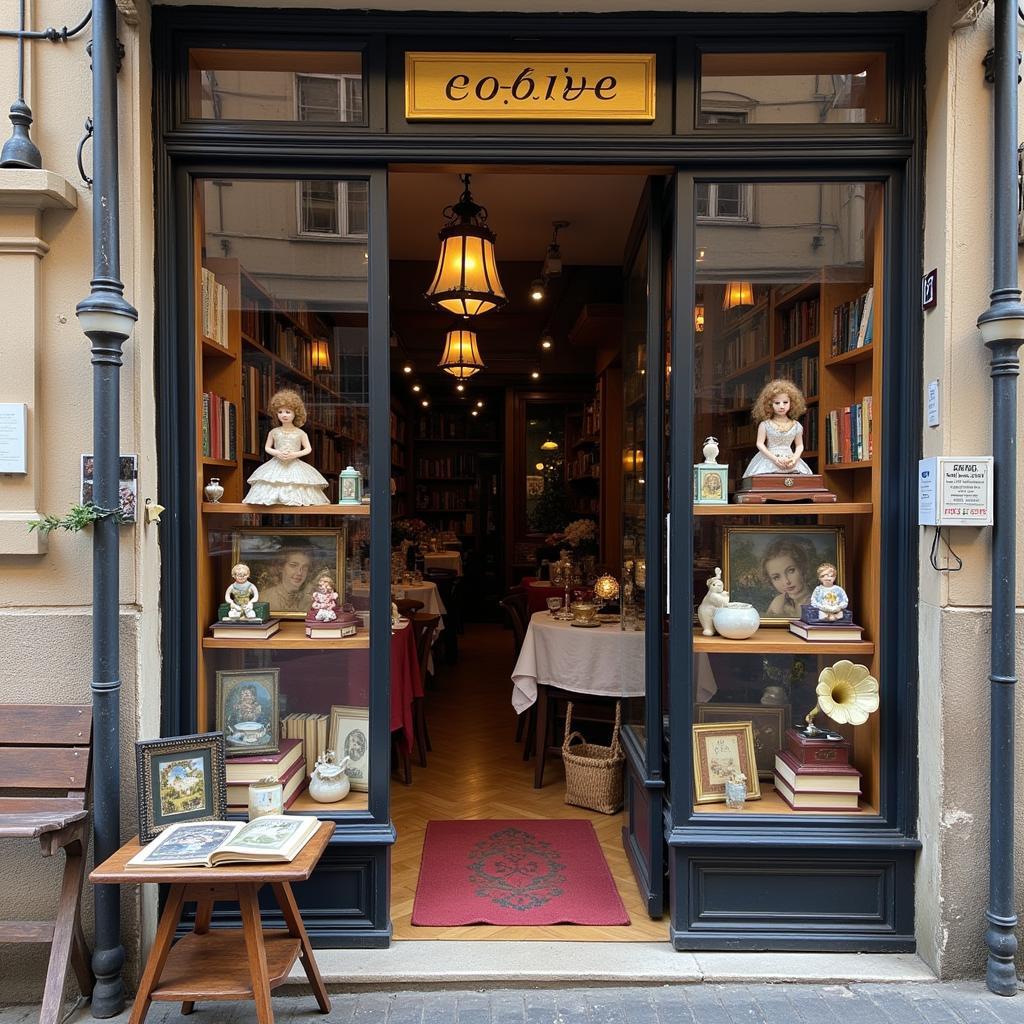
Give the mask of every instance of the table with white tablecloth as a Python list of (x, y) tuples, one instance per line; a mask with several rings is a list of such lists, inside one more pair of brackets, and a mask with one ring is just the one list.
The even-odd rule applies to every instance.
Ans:
[(462, 572), (462, 555), (456, 551), (443, 551), (439, 552), (427, 552), (422, 555), (425, 569), (442, 569), (452, 571), (461, 576)]
[[(417, 600), (423, 603), (422, 612), (440, 617), (435, 631), (432, 645), (436, 642), (444, 628), (444, 618), (447, 611), (436, 584), (429, 581), (392, 585), (391, 590), (392, 600), (404, 599)], [(369, 595), (369, 587), (365, 584), (355, 584), (352, 588), (353, 595)], [(433, 672), (433, 655), (431, 651), (428, 661), (428, 671)]]

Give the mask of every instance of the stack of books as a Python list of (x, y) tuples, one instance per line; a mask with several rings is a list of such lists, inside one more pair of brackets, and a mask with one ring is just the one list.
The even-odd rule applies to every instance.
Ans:
[(227, 758), (225, 764), (228, 812), (233, 813), (246, 812), (248, 808), (248, 784), (267, 778), (273, 778), (282, 783), (284, 808), (288, 809), (305, 786), (307, 777), (303, 743), (301, 739), (282, 739), (278, 753)]
[(849, 763), (850, 746), (848, 742), (805, 737), (794, 728), (786, 731), (786, 748), (775, 755), (774, 783), (776, 791), (789, 806), (796, 810), (843, 811), (855, 811), (859, 809), (860, 784), (861, 773)]
[(315, 769), (317, 756), (328, 748), (328, 727), (329, 715), (310, 713), (294, 713), (286, 715), (281, 721), (282, 745), (289, 739), (298, 739), (302, 741), (305, 754), (307, 777)]
[(212, 636), (216, 638), (239, 639), (268, 639), (278, 632), (280, 628), (280, 619), (272, 618), (264, 620), (239, 618), (234, 620), (219, 620), (211, 625)]
[(790, 632), (810, 642), (831, 642), (858, 641), (862, 639), (862, 627), (852, 622), (830, 622), (810, 623), (800, 619), (790, 619), (789, 624)]

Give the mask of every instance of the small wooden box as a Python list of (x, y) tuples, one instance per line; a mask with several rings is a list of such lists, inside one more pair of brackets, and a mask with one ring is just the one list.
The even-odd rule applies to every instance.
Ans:
[(794, 728), (789, 728), (785, 735), (785, 747), (800, 765), (848, 765), (851, 745), (848, 740), (827, 740), (823, 738), (807, 737)]
[(694, 487), (693, 498), (694, 504), (708, 504), (715, 505), (728, 503), (728, 465), (694, 464), (693, 483)]
[(834, 503), (837, 499), (835, 494), (826, 489), (822, 476), (818, 474), (791, 474), (782, 472), (774, 474), (761, 474), (743, 478), (737, 490), (736, 502), (742, 504), (761, 504), (769, 501), (784, 502), (809, 501), (816, 503)]

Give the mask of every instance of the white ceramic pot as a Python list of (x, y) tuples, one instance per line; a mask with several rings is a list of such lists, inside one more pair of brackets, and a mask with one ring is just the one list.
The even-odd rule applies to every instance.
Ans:
[(348, 794), (350, 790), (350, 781), (345, 771), (350, 759), (347, 756), (340, 764), (326, 763), (318, 759), (316, 768), (310, 777), (308, 788), (310, 796), (319, 802), (331, 803), (343, 800)]
[(715, 629), (721, 636), (731, 639), (746, 639), (753, 635), (760, 626), (760, 617), (758, 612), (752, 605), (742, 602), (730, 602), (725, 607), (717, 608), (714, 612), (713, 620)]

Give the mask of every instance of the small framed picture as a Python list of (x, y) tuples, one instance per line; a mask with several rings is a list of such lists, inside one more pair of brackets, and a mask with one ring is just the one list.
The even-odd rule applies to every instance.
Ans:
[(206, 733), (136, 742), (136, 753), (140, 841), (145, 845), (170, 825), (180, 822), (223, 820), (226, 813), (225, 750), (223, 733), (219, 732)]
[(259, 590), (259, 600), (268, 604), (271, 616), (289, 619), (303, 619), (309, 611), (317, 578), (326, 571), (336, 583), (345, 580), (344, 531), (325, 529), (284, 530), (280, 529), (246, 529), (237, 531), (232, 538), (232, 564), (241, 562), (249, 566), (251, 580)]
[(760, 799), (760, 792), (751, 721), (744, 722), (697, 724), (693, 725), (693, 741), (695, 801), (699, 804), (725, 801), (725, 784), (735, 772), (741, 772), (746, 777), (747, 799)]
[(694, 504), (728, 504), (728, 465), (715, 465), (695, 464), (694, 469)]
[(346, 756), (351, 759), (346, 771), (353, 791), (367, 792), (369, 779), (369, 707), (333, 705), (331, 709), (328, 730), (329, 744), (339, 761)]
[[(135, 523), (137, 519), (138, 465), (138, 456), (133, 454), (121, 454), (119, 458), (119, 506), (121, 514), (121, 522), (125, 524)], [(84, 505), (94, 501), (94, 481), (95, 459), (93, 454), (81, 454), (80, 503)]]
[(802, 605), (810, 604), (812, 592), (817, 584), (816, 571), (818, 565), (828, 561), (838, 568), (840, 585), (845, 582), (845, 543), (843, 527), (801, 526), (724, 527), (722, 562), (725, 586), (731, 601), (749, 603), (759, 611), (762, 625), (787, 627), (790, 619), (800, 618)]
[(279, 751), (279, 668), (274, 668), (238, 670), (222, 670), (216, 672), (216, 727), (224, 732), (226, 756), (244, 756), (260, 753), (273, 753)]
[(783, 748), (785, 732), (790, 726), (791, 710), (789, 705), (778, 705), (714, 703), (695, 704), (694, 723), (731, 723), (750, 722), (752, 727), (754, 750), (758, 777), (769, 782), (773, 779), (776, 753)]

